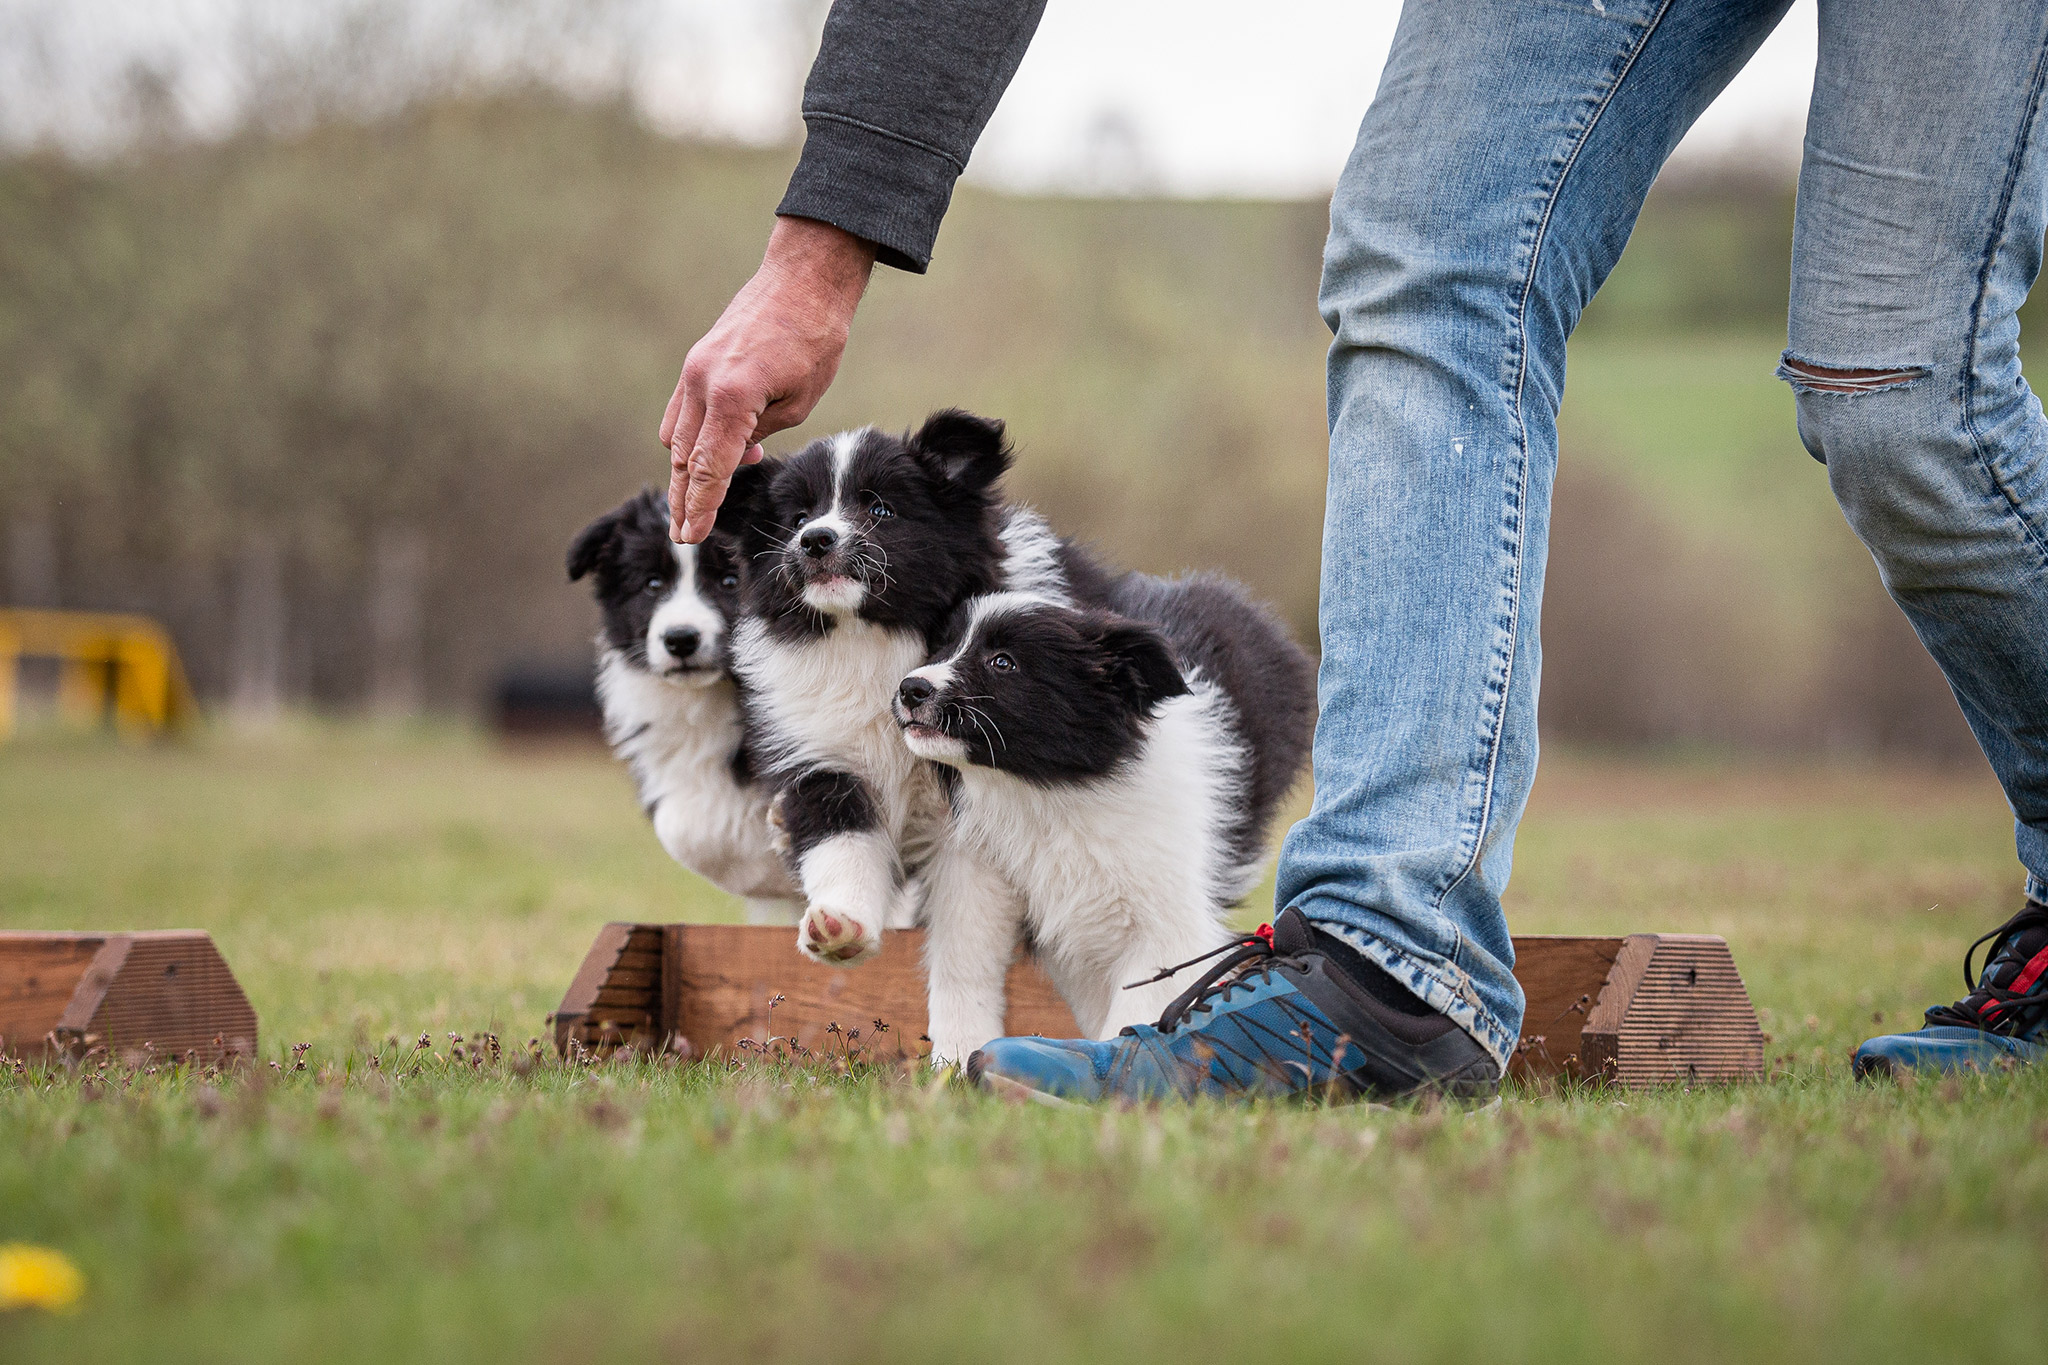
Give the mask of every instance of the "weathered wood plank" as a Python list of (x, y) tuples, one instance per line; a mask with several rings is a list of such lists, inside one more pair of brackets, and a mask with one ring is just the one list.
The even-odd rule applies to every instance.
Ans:
[[(699, 1052), (782, 1037), (814, 1051), (841, 1051), (850, 1045), (870, 1055), (919, 1055), (928, 1052), (921, 930), (890, 932), (881, 955), (854, 968), (827, 967), (808, 961), (795, 950), (790, 930), (779, 926), (671, 926), (678, 968), (672, 992), (664, 981), (664, 997), (673, 1000), (673, 1027)], [(1076, 1028), (1068, 1008), (1034, 964), (1020, 960), (1009, 969), (1006, 1026), (1011, 1033), (1071, 1037)]]
[(1624, 940), (1614, 937), (1523, 936), (1514, 940), (1516, 952), (1515, 975), (1524, 992), (1526, 1004), (1522, 1034), (1511, 1062), (1511, 1074), (1527, 1081), (1582, 1073), (1581, 1044), (1583, 1031)]
[(44, 1036), (58, 1025), (78, 985), (107, 936), (16, 931), (0, 933), (0, 1042), (14, 1054), (42, 1049)]

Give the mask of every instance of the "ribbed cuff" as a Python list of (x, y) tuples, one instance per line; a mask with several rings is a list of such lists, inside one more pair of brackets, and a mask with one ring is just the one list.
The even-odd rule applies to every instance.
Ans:
[(815, 111), (805, 113), (807, 132), (804, 150), (776, 214), (819, 220), (875, 243), (878, 262), (916, 273), (925, 272), (961, 166), (945, 153), (842, 115)]

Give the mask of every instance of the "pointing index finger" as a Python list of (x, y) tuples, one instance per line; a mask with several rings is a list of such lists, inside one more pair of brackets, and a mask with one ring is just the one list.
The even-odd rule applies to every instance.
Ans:
[(751, 448), (758, 414), (722, 407), (714, 399), (687, 460), (687, 477), (681, 479), (683, 516), (682, 538), (685, 543), (700, 543), (708, 536), (729, 486), (731, 476)]

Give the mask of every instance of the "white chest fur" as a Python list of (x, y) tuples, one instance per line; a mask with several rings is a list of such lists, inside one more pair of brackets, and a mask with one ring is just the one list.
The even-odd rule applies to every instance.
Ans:
[[(748, 681), (765, 759), (780, 767), (828, 767), (856, 774), (867, 782), (889, 836), (900, 845), (928, 840), (935, 811), (943, 806), (943, 794), (928, 767), (905, 748), (890, 707), (902, 677), (923, 663), (924, 645), (919, 635), (883, 628), (848, 615), (826, 635), (790, 641), (773, 638), (758, 618), (742, 620), (735, 635), (734, 665)], [(916, 849), (905, 847), (906, 858), (916, 862)]]

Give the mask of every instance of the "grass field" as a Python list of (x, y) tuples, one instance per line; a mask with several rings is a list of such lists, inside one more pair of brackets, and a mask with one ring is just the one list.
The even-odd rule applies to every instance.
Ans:
[(1554, 756), (1520, 843), (1510, 911), (1521, 931), (1693, 930), (1727, 935), (1772, 1035), (1768, 1083), (1686, 1093), (1513, 1094), (1492, 1114), (1273, 1106), (1057, 1113), (996, 1102), (911, 1074), (458, 1063), (447, 1034), (495, 1033), (519, 1055), (605, 919), (724, 917), (731, 907), (669, 866), (644, 830), (623, 775), (590, 751), (504, 752), (457, 732), (312, 727), (145, 751), (45, 738), (0, 751), (0, 927), (203, 927), (213, 932), (262, 1014), (265, 1058), (306, 1069), (233, 1078), (0, 1072), (0, 1238), (51, 1245), (76, 1258), (90, 1285), (76, 1316), (0, 1315), (0, 1361), (1255, 1359), (1817, 1359), (2036, 1358), (2048, 1313), (2048, 1076), (2021, 1074), (1904, 1089), (1851, 1083), (1845, 1053), (1861, 1036), (1955, 995), (1961, 946), (2018, 904), (2008, 813), (1986, 774)]

